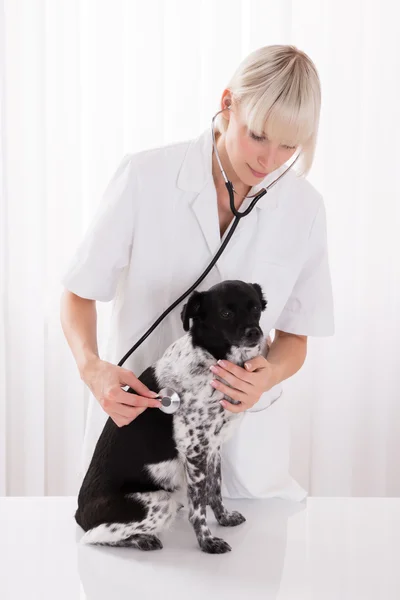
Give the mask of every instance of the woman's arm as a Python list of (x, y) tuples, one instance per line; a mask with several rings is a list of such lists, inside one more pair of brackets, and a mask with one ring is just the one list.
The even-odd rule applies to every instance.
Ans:
[(307, 353), (307, 336), (303, 336), (289, 333), (278, 330), (275, 330), (275, 337), (269, 349), (267, 357), (267, 361), (275, 366), (275, 385), (295, 374), (301, 368), (305, 361)]
[(89, 365), (99, 360), (97, 340), (97, 316), (96, 303), (94, 300), (84, 299), (65, 289), (61, 297), (60, 308), (60, 318), (63, 331), (74, 357), (82, 380), (84, 380), (84, 375)]

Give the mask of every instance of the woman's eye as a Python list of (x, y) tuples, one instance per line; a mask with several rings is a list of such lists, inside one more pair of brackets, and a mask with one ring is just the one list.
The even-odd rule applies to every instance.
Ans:
[(257, 141), (261, 141), (265, 139), (264, 137), (260, 137), (258, 136), (252, 132), (250, 132), (250, 136), (255, 140)]
[[(263, 141), (267, 138), (263, 137), (260, 137), (255, 134), (252, 132), (250, 132), (250, 136), (253, 137), (251, 138), (257, 141)], [(282, 145), (282, 149), (283, 148), (287, 150), (295, 150), (297, 146)]]

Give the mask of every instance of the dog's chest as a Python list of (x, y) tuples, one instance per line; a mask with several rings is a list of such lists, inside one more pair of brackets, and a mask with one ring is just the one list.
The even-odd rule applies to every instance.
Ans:
[[(189, 333), (173, 343), (155, 365), (155, 371), (160, 387), (170, 387), (178, 393), (181, 401), (179, 408), (173, 417), (173, 425), (174, 437), (178, 451), (183, 454), (192, 451), (196, 453), (200, 452), (202, 448), (215, 449), (231, 436), (242, 417), (244, 413), (233, 413), (223, 408), (220, 404), (220, 400), (225, 397), (223, 393), (212, 387), (210, 383), (213, 377), (210, 367), (217, 361), (210, 353), (199, 347), (193, 347)], [(243, 364), (243, 360), (258, 354), (260, 349), (255, 347), (250, 349), (239, 348), (228, 356), (228, 360), (237, 364)]]
[(175, 443), (178, 451), (185, 455), (192, 453), (197, 454), (204, 450), (212, 453), (218, 450), (223, 442), (231, 436), (235, 427), (243, 414), (234, 414), (224, 410), (218, 402), (222, 395), (211, 387), (207, 381), (203, 386), (193, 387), (194, 391), (184, 392), (181, 398), (181, 405), (179, 410), (174, 416), (173, 427)]

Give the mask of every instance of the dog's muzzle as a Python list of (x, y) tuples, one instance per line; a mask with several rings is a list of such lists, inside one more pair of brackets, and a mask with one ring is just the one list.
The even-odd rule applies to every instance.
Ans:
[(260, 328), (258, 327), (249, 327), (245, 329), (244, 336), (244, 341), (250, 345), (256, 345), (260, 340), (262, 336), (262, 332)]

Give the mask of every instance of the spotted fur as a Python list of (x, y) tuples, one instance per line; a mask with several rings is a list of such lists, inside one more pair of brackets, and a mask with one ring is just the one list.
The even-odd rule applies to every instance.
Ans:
[[(258, 324), (261, 311), (267, 307), (260, 286), (237, 281), (226, 281), (205, 292), (194, 292), (181, 312), (182, 320), (187, 333), (170, 345), (160, 359), (139, 377), (150, 389), (157, 390), (167, 387), (177, 390), (181, 401), (178, 411), (171, 415), (150, 407), (127, 426), (120, 428), (109, 417), (96, 446), (92, 460), (79, 492), (76, 520), (86, 532), (80, 543), (135, 547), (145, 551), (163, 548), (158, 535), (170, 526), (177, 512), (188, 501), (188, 519), (193, 527), (201, 550), (210, 553), (223, 553), (232, 549), (224, 540), (213, 536), (207, 524), (206, 506), (210, 504), (219, 525), (235, 527), (246, 520), (238, 511), (228, 512), (221, 499), (221, 471), (220, 450), (222, 443), (232, 436), (244, 413), (233, 413), (222, 408), (219, 401), (224, 397), (229, 401), (236, 402), (210, 386), (213, 376), (210, 367), (221, 357), (241, 366), (249, 359), (260, 354), (263, 348), (262, 332)], [(229, 323), (220, 316), (224, 308), (236, 315)], [(246, 337), (249, 328), (253, 328), (251, 343)], [(190, 318), (194, 323), (189, 327)]]

